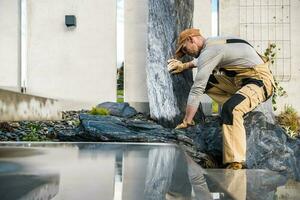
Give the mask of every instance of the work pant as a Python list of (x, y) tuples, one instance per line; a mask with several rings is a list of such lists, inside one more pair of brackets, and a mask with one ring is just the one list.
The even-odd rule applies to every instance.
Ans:
[(221, 68), (220, 73), (211, 75), (207, 85), (205, 93), (218, 103), (222, 105), (222, 110), (221, 114), (223, 134), (223, 164), (234, 162), (245, 162), (246, 158), (246, 132), (245, 130), (243, 116), (254, 109), (258, 105), (263, 102), (272, 95), (275, 85), (273, 77), (268, 67), (269, 62), (259, 65), (258, 65), (253, 68), (247, 68), (240, 66), (234, 66)]

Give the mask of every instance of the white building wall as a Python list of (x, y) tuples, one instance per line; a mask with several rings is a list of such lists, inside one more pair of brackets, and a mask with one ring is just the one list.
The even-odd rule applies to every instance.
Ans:
[(1, 70), (0, 77), (0, 87), (4, 89), (12, 90), (16, 91), (19, 90), (20, 84), (20, 73), (19, 69), (20, 61), (20, 16), (19, 12), (20, 8), (19, 0), (1, 0), (0, 3), (0, 72)]
[(240, 29), (239, 31), (240, 23), (240, 9), (239, 11), (240, 0), (227, 0), (225, 1), (219, 0), (219, 32), (221, 36), (230, 35), (236, 35), (236, 36), (240, 35)]
[(147, 40), (147, 31), (148, 23), (147, 25), (148, 13), (148, 0), (125, 0), (124, 3), (124, 31), (125, 35), (124, 38), (125, 42), (124, 47), (125, 56), (124, 79), (124, 101), (129, 102), (131, 106), (135, 107), (138, 111), (145, 112), (149, 111), (149, 106), (147, 90), (146, 77), (146, 68)]
[[(286, 56), (288, 62), (292, 63), (283, 65), (281, 63), (277, 64), (277, 68), (272, 69), (274, 74), (279, 75), (285, 71), (284, 77), (289, 77), (280, 82), (280, 85), (284, 87), (288, 95), (287, 97), (280, 97), (277, 101), (278, 113), (283, 109), (285, 105), (292, 105), (300, 113), (300, 103), (299, 105), (300, 94), (299, 90), (300, 86), (300, 56), (299, 58), (300, 50), (300, 39), (299, 35), (300, 31), (300, 13), (298, 12), (300, 8), (300, 1), (296, 0), (285, 0), (281, 1), (271, 0), (267, 1), (243, 0), (230, 0), (222, 1), (220, 0), (220, 35), (239, 35), (248, 40), (253, 44), (258, 51), (263, 52), (266, 47), (266, 44), (259, 45), (259, 44), (256, 40), (268, 40), (277, 43), (277, 46), (281, 45), (280, 36), (283, 40), (287, 40), (290, 46), (285, 46), (285, 50), (290, 48), (290, 52), (282, 52), (278, 51), (278, 56)], [(269, 22), (273, 23), (268, 26), (270, 27), (262, 27), (261, 33), (252, 30), (261, 30), (257, 27), (252, 27), (253, 25), (249, 24), (246, 29), (239, 23), (242, 21), (247, 21), (253, 23), (264, 23)], [(255, 9), (251, 9), (252, 6), (256, 6), (261, 2), (265, 5), (261, 6), (261, 10)], [(282, 22), (287, 23), (282, 30), (278, 31)], [(240, 7), (247, 5), (248, 9), (240, 10)], [(278, 4), (284, 5), (283, 15), (282, 13), (281, 8)], [(280, 24), (274, 28), (274, 23), (275, 23)], [(267, 10), (265, 10), (269, 5), (273, 5)], [(290, 9), (285, 9), (288, 4)], [(284, 37), (280, 35), (284, 33)], [(282, 79), (279, 76), (278, 80)], [(244, 14), (248, 11), (247, 15)]]
[(288, 96), (287, 97), (283, 97), (278, 100), (278, 104), (281, 109), (283, 109), (285, 105), (292, 105), (300, 114), (300, 105), (299, 101), (300, 97), (300, 46), (300, 36), (299, 38), (300, 30), (300, 1), (295, 0), (291, 0), (291, 11), (290, 15), (291, 19), (291, 53), (291, 80), (288, 82), (284, 82), (280, 83), (285, 90), (286, 90)]
[(134, 150), (130, 151), (129, 149), (129, 151), (125, 151), (123, 155), (123, 178), (122, 199), (125, 200), (137, 200), (144, 199), (145, 186), (146, 180), (146, 173), (148, 161), (148, 152), (141, 150), (138, 151)]
[[(28, 64), (28, 73), (27, 77), (28, 83), (27, 93), (67, 101), (63, 109), (76, 109), (89, 108), (92, 106), (104, 101), (116, 101), (116, 0), (91, 0), (87, 1), (67, 0), (28, 0)], [(65, 25), (65, 15), (75, 15), (77, 19), (77, 28), (67, 28)], [(70, 104), (70, 101), (75, 102), (75, 104)]]
[(195, 28), (199, 28), (201, 33), (204, 37), (208, 37), (211, 36), (212, 30), (212, 17), (211, 0), (194, 0), (194, 7), (193, 26)]
[[(206, 38), (212, 36), (212, 9), (211, 0), (195, 0), (194, 3), (194, 10), (193, 23), (193, 27), (196, 28), (200, 29), (201, 34)], [(212, 113), (212, 101), (210, 97), (204, 94), (201, 99), (202, 108), (205, 115), (211, 115)], [(193, 69), (193, 74), (195, 78), (195, 76), (197, 72), (197, 68)]]

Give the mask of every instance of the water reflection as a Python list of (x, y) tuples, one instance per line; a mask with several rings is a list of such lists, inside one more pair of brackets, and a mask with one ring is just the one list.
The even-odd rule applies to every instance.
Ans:
[(276, 199), (275, 196), (276, 189), (279, 185), (283, 185), (286, 181), (285, 177), (274, 172), (267, 170), (236, 170), (238, 171), (230, 170), (216, 169), (205, 170), (208, 172), (205, 175), (207, 181), (211, 192), (220, 192), (222, 197), (221, 199), (236, 199), (240, 200), (251, 199), (255, 200), (256, 199)]
[(38, 155), (44, 154), (45, 152), (41, 150), (25, 148), (21, 147), (11, 147), (7, 146), (9, 147), (2, 147), (0, 153), (0, 158), (5, 158), (22, 157)]
[(1, 200), (22, 199), (51, 199), (58, 193), (59, 179), (59, 174), (45, 174), (41, 175), (41, 174), (37, 175), (33, 174), (6, 174), (4, 175), (0, 175), (0, 184), (1, 182), (0, 188)]
[[(287, 182), (287, 178), (274, 172), (265, 170), (240, 170), (236, 171), (217, 169), (205, 170), (200, 167), (177, 146), (165, 144), (139, 144), (95, 143), (0, 143), (0, 199), (38, 199), (75, 199), (98, 199), (117, 200), (121, 199), (128, 200), (169, 200), (186, 199), (190, 200), (201, 199), (207, 200), (214, 199), (264, 199), (278, 199), (285, 194), (283, 185)], [(282, 186), (278, 191), (278, 186)]]
[[(169, 200), (182, 199), (192, 199), (192, 197), (199, 199), (212, 199), (208, 189), (202, 172), (201, 174), (201, 168), (196, 165), (192, 160), (187, 158), (183, 151), (177, 148), (170, 146), (167, 147), (151, 149), (149, 152), (149, 156), (146, 176), (145, 189), (144, 199), (165, 199)], [(194, 192), (194, 195), (192, 191), (196, 191), (196, 195)]]

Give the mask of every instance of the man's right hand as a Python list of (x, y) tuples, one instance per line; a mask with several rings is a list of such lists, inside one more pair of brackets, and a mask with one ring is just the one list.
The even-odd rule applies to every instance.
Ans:
[(181, 72), (189, 68), (189, 64), (187, 63), (182, 63), (181, 61), (174, 59), (170, 59), (166, 62), (168, 62), (168, 71), (172, 74), (180, 73)]
[(195, 124), (195, 122), (193, 121), (189, 123), (184, 119), (182, 123), (178, 125), (177, 125), (175, 129), (181, 129), (188, 128), (190, 126), (194, 126)]

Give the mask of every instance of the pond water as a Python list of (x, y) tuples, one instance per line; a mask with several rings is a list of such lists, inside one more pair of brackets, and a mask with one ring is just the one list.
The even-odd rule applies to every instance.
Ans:
[(285, 177), (275, 172), (267, 170), (245, 170), (203, 169), (198, 165), (178, 146), (170, 144), (113, 143), (45, 143), (22, 142), (18, 143), (0, 143), (0, 200), (21, 199), (51, 199), (55, 200), (66, 199), (79, 200), (86, 199), (120, 200), (165, 199), (169, 200), (182, 199), (265, 199), (299, 199), (299, 183)]

